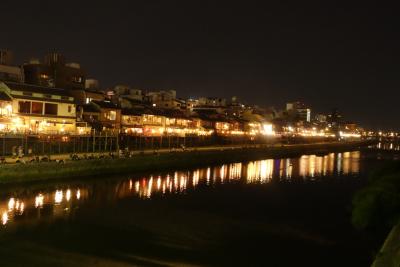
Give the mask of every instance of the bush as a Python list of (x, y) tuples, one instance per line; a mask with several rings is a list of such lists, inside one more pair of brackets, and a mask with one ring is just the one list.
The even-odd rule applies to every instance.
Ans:
[(353, 200), (353, 204), (352, 223), (359, 229), (364, 229), (385, 230), (389, 229), (398, 223), (400, 219), (400, 162), (395, 162), (379, 170), (372, 175), (369, 180), (369, 185), (365, 188), (359, 191), (355, 196)]

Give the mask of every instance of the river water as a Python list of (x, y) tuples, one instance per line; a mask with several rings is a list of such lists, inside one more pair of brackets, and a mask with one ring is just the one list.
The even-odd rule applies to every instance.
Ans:
[(312, 181), (327, 176), (358, 176), (362, 165), (360, 158), (360, 151), (353, 152), (333, 153), (321, 156), (311, 155), (304, 155), (298, 158), (269, 159), (239, 163), (228, 164), (186, 171), (173, 171), (158, 175), (154, 174), (143, 176), (134, 176), (120, 179), (104, 180), (106, 187), (100, 186), (98, 181), (81, 184), (71, 183), (62, 183), (58, 185), (53, 185), (49, 188), (21, 189), (11, 192), (3, 193), (0, 203), (1, 222), (3, 226), (25, 220), (39, 220), (44, 217), (52, 216), (56, 217), (65, 216), (85, 202), (97, 202), (107, 196), (108, 201), (117, 201), (124, 198), (134, 197), (145, 199), (150, 198), (154, 195), (186, 194), (202, 185), (212, 187), (218, 184), (239, 183), (244, 185), (249, 184), (265, 184), (273, 181), (308, 180)]
[[(352, 266), (362, 266), (370, 263), (372, 250), (376, 244), (352, 228), (350, 221), (351, 198), (355, 191), (365, 185), (369, 172), (381, 163), (367, 152), (350, 151), (323, 155), (306, 155), (296, 158), (270, 159), (233, 163), (196, 169), (123, 176), (98, 179), (92, 178), (85, 181), (71, 181), (3, 189), (0, 194), (0, 232), (7, 233), (12, 237), (19, 228), (36, 227), (44, 224), (46, 230), (41, 229), (41, 235), (52, 237), (52, 225), (57, 225), (57, 229), (76, 229), (80, 233), (82, 224), (87, 225), (112, 227), (103, 234), (108, 237), (107, 231), (113, 232), (133, 225), (151, 231), (154, 238), (166, 234), (182, 241), (193, 235), (199, 235), (192, 245), (199, 251), (194, 253), (174, 251), (173, 265), (193, 264), (198, 265), (257, 265), (264, 257), (260, 253), (250, 256), (245, 256), (263, 248), (256, 244), (261, 244), (271, 251), (270, 261), (277, 266), (289, 266), (295, 263), (306, 263), (310, 266), (336, 266), (341, 258), (353, 256)], [(165, 261), (171, 263), (171, 258), (159, 252), (150, 253), (134, 246), (136, 252), (149, 258), (154, 257), (164, 265)], [(236, 249), (244, 254), (240, 256), (222, 256), (215, 251), (229, 250), (234, 253)], [(276, 237), (273, 229), (259, 235), (257, 228), (266, 229), (263, 224), (286, 234)], [(298, 255), (298, 260), (285, 259), (286, 251)], [(240, 234), (231, 242), (239, 244), (233, 248), (224, 241)], [(209, 236), (218, 236), (225, 231), (224, 237), (216, 241)], [(315, 250), (312, 256), (301, 250), (309, 248)], [(243, 242), (254, 242), (248, 240), (258, 240), (254, 244), (243, 246)], [(94, 246), (98, 237), (93, 237), (90, 246)], [(328, 263), (323, 261), (327, 257), (336, 258)], [(85, 254), (87, 248), (80, 248), (77, 252)], [(243, 227), (254, 224), (254, 231)], [(208, 262), (203, 255), (211, 255)], [(174, 227), (183, 229), (171, 232)], [(206, 229), (208, 224), (216, 229)], [(128, 263), (139, 264), (131, 259)], [(117, 258), (118, 262), (127, 260)], [(197, 222), (203, 226), (197, 228)], [(111, 249), (101, 246), (106, 251)], [(64, 242), (69, 238), (66, 234)], [(162, 227), (167, 227), (160, 233)], [(262, 241), (257, 239), (264, 236)], [(226, 229), (235, 229), (230, 232)]]

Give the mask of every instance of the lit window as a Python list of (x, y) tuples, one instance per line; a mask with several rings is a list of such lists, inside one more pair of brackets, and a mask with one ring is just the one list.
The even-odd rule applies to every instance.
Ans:
[(79, 76), (74, 76), (76, 77), (72, 77), (72, 81), (76, 83), (82, 83), (83, 78)]
[(109, 120), (114, 121), (116, 120), (116, 111), (109, 111), (105, 113), (105, 118)]
[(0, 107), (0, 115), (4, 115), (8, 116), (12, 114), (12, 106), (9, 104), (3, 105), (5, 104), (1, 104)]

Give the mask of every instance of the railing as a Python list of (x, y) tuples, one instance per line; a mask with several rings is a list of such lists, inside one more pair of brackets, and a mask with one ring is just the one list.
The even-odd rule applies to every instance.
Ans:
[(171, 134), (166, 134), (159, 136), (150, 136), (119, 134), (113, 130), (98, 132), (92, 131), (90, 135), (64, 135), (26, 134), (0, 133), (0, 156), (23, 156), (84, 153), (106, 153), (115, 152), (121, 150), (137, 151), (151, 149), (155, 150), (160, 149), (181, 149), (187, 147), (218, 146), (221, 145), (244, 145), (282, 143), (284, 144), (305, 143), (310, 143), (329, 140), (326, 138), (305, 138), (301, 137), (295, 138), (288, 138), (277, 136), (250, 136), (246, 135), (230, 136), (220, 136), (216, 135), (206, 136), (189, 135), (183, 136), (179, 136)]
[(214, 136), (184, 136), (168, 135), (158, 136), (128, 135), (109, 132), (92, 132), (91, 135), (44, 135), (22, 134), (0, 134), (0, 156), (15, 156), (13, 157), (24, 156), (82, 153), (106, 153), (115, 152), (121, 149), (123, 150), (138, 151), (148, 149), (181, 149), (185, 147), (196, 147), (218, 145), (250, 144), (274, 142), (272, 138), (257, 138), (253, 139), (243, 136), (234, 137)]

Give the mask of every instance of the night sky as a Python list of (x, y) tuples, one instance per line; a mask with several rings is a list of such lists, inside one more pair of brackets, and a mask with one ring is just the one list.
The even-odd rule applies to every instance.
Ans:
[(332, 4), (336, 1), (321, 1), (310, 4), (299, 1), (295, 4), (290, 4), (286, 1), (273, 1), (269, 4), (249, 1), (119, 1), (115, 0), (102, 4), (96, 1), (1, 1), (1, 22), (0, 47), (14, 50), (16, 64), (20, 64), (32, 57), (41, 58), (49, 51), (57, 51), (66, 55), (69, 61), (80, 63), (90, 77), (98, 79), (104, 89), (120, 83), (143, 89), (176, 89), (180, 97), (216, 96), (221, 97), (237, 96), (248, 103), (282, 108), (287, 101), (302, 100), (318, 112), (327, 112), (336, 106), (347, 119), (358, 121), (364, 126), (400, 129), (399, 56), (400, 42), (395, 8), (388, 6), (380, 8), (376, 3), (368, 4), (367, 0), (360, 5), (350, 5), (347, 0), (345, 5)]

